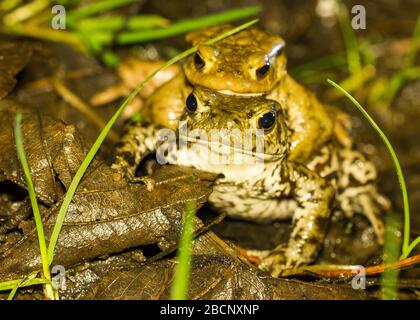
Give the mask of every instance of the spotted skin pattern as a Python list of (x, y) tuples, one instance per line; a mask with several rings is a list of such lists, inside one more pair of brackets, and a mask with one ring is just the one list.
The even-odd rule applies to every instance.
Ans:
[[(212, 130), (237, 129), (243, 132), (247, 129), (259, 129), (261, 116), (269, 112), (274, 112), (276, 116), (274, 125), (264, 132), (264, 154), (257, 154), (253, 140), (252, 150), (255, 156), (264, 158), (262, 171), (256, 173), (249, 164), (228, 164), (216, 165), (209, 163), (208, 159), (202, 157), (202, 148), (210, 148), (210, 144), (203, 145), (194, 140), (188, 140), (188, 148), (178, 150), (181, 154), (176, 163), (204, 170), (224, 174), (215, 181), (214, 190), (208, 201), (220, 211), (233, 217), (262, 222), (292, 218), (293, 228), (287, 244), (281, 244), (262, 260), (260, 268), (268, 271), (274, 276), (280, 276), (297, 267), (311, 263), (316, 257), (322, 245), (334, 205), (348, 215), (356, 211), (365, 214), (372, 223), (380, 241), (382, 237), (383, 227), (378, 213), (387, 205), (387, 200), (377, 190), (375, 183), (377, 173), (375, 167), (359, 151), (343, 145), (334, 139), (325, 144), (305, 165), (289, 159), (291, 131), (286, 113), (278, 102), (260, 97), (241, 97), (222, 94), (203, 87), (195, 87), (192, 93), (195, 103), (193, 111), (185, 110), (179, 120), (187, 124), (188, 130), (200, 129), (209, 134)], [(160, 126), (150, 123), (131, 127), (117, 151), (117, 156), (114, 168), (128, 172), (132, 174), (140, 161), (148, 152), (155, 152), (159, 145), (157, 134)], [(199, 144), (201, 148), (190, 148)]]

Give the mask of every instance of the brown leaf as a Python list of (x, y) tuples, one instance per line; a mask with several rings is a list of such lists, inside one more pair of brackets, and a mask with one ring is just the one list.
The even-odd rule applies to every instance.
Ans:
[[(163, 250), (178, 239), (182, 221), (181, 217), (187, 201), (194, 200), (200, 205), (211, 191), (211, 185), (216, 175), (201, 172), (189, 168), (173, 167), (167, 166), (156, 172), (155, 179), (157, 184), (154, 190), (150, 193), (143, 184), (130, 184), (121, 175), (99, 160), (94, 160), (89, 168), (80, 184), (69, 208), (57, 245), (53, 264), (69, 266), (101, 256), (118, 252), (134, 247), (149, 244), (156, 244)], [(48, 203), (59, 197), (57, 176), (66, 189), (85, 155), (81, 138), (74, 127), (41, 115), (24, 111), (22, 127), (25, 148), (38, 197)], [(0, 257), (0, 278), (9, 278), (15, 275), (23, 275), (41, 266), (37, 235), (35, 229), (26, 234)], [(26, 188), (12, 139), (13, 131), (11, 125), (15, 114), (10, 110), (0, 113), (0, 123), (4, 124), (5, 130), (0, 135), (0, 146), (7, 150), (7, 155), (0, 156), (0, 169), (5, 178)], [(48, 240), (54, 224), (61, 202), (57, 202), (51, 208), (41, 207), (44, 218), (45, 235)]]
[[(256, 299), (320, 299), (324, 300), (339, 299), (365, 299), (364, 293), (354, 290), (350, 287), (331, 284), (324, 284), (285, 279), (275, 279), (244, 263), (236, 251), (229, 247), (211, 231), (194, 241), (194, 254), (188, 295), (190, 299), (219, 299), (239, 299), (243, 300)], [(78, 298), (85, 299), (100, 299), (123, 300), (146, 299), (150, 300), (163, 299), (169, 299), (172, 282), (173, 269), (176, 262), (172, 259), (166, 259), (143, 266), (132, 267), (127, 270), (111, 270), (108, 274), (99, 276), (97, 282), (91, 283), (87, 293)], [(92, 272), (84, 273), (92, 277)]]
[[(85, 152), (79, 136), (73, 126), (33, 111), (20, 110), (22, 114), (22, 131), (24, 147), (37, 197), (43, 202), (50, 205), (58, 201), (62, 194), (57, 176), (61, 181), (67, 188), (72, 177), (83, 159)], [(0, 144), (0, 176), (5, 180), (11, 181), (26, 189), (26, 184), (21, 166), (17, 156), (14, 133), (14, 126), (16, 113), (19, 109), (12, 101), (2, 100), (0, 104)]]
[(29, 45), (21, 42), (12, 42), (1, 40), (0, 43), (0, 100), (9, 94), (8, 93), (12, 91), (16, 83), (16, 79), (14, 77), (25, 67), (29, 60), (32, 54), (32, 50)]

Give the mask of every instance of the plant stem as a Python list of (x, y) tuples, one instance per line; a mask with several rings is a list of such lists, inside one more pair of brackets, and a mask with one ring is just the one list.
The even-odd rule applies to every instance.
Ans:
[[(64, 101), (65, 101), (72, 107), (76, 109), (86, 116), (89, 120), (93, 122), (96, 127), (101, 130), (105, 126), (105, 122), (93, 111), (91, 107), (84, 102), (79, 96), (74, 93), (57, 77), (53, 77), (52, 82), (54, 88)], [(110, 139), (115, 142), (119, 141), (119, 136), (115, 132), (111, 130), (109, 134)]]
[(27, 281), (24, 280), (26, 279), (18, 279), (6, 281), (0, 283), (0, 291), (13, 290), (13, 288), (17, 285), (19, 285), (19, 287), (24, 287), (36, 285), (43, 285), (51, 283), (52, 282), (44, 278), (34, 278)]
[(18, 289), (22, 284), (24, 280), (25, 279), (20, 279), (20, 281), (16, 283), (16, 284), (11, 291), (7, 299), (8, 300), (13, 300), (16, 293)]
[(78, 35), (68, 31), (62, 30), (54, 30), (50, 28), (45, 28), (34, 25), (28, 23), (26, 24), (20, 24), (7, 28), (3, 28), (5, 33), (13, 34), (47, 40), (50, 41), (66, 43), (76, 49), (85, 54), (89, 54), (83, 43)]
[(336, 2), (337, 14), (338, 21), (339, 21), (343, 37), (347, 53), (347, 59), (349, 72), (352, 74), (360, 71), (362, 67), (361, 62), (357, 41), (356, 37), (352, 28), (348, 13), (347, 8), (341, 1), (337, 0)]
[(4, 25), (11, 26), (28, 19), (33, 16), (45, 9), (50, 4), (50, 0), (35, 0), (30, 2), (19, 7), (10, 13), (4, 16), (3, 19)]
[(23, 1), (21, 0), (3, 0), (0, 4), (0, 10), (6, 12), (7, 12), (14, 9), (15, 8)]
[(415, 61), (418, 51), (420, 47), (420, 15), (417, 19), (416, 23), (410, 44), (409, 50), (404, 60), (403, 64), (403, 68), (408, 68), (412, 67)]
[(185, 300), (187, 297), (191, 264), (192, 239), (194, 230), (193, 225), (193, 219), (195, 215), (196, 209), (196, 202), (188, 202), (184, 213), (183, 226), (180, 240), (179, 245), (177, 257), (177, 264), (174, 269), (174, 279), (172, 284), (171, 293), (171, 300)]
[[(397, 262), (400, 254), (400, 238), (397, 234), (401, 228), (401, 223), (400, 218), (401, 217), (389, 214), (386, 218), (385, 230), (384, 249), (384, 265), (389, 265), (395, 262)], [(397, 299), (397, 285), (399, 273), (399, 268), (388, 268), (390, 269), (385, 269), (380, 278), (381, 280), (381, 300), (393, 300)], [(389, 284), (385, 286), (384, 283)]]
[(142, 31), (132, 32), (124, 32), (119, 35), (116, 40), (116, 43), (124, 45), (127, 44), (137, 43), (160, 39), (179, 35), (198, 29), (227, 22), (238, 19), (254, 15), (261, 10), (260, 6), (254, 6), (252, 7), (248, 7), (236, 9), (193, 19), (190, 19), (174, 23), (167, 27), (158, 29), (153, 29), (146, 32)]
[[(352, 92), (361, 87), (368, 81), (374, 77), (376, 73), (375, 67), (371, 65), (367, 65), (360, 70), (360, 71), (352, 73), (345, 79), (340, 82), (340, 86), (348, 92)], [(326, 97), (329, 102), (342, 96), (342, 92), (332, 89), (326, 93)]]
[[(82, 20), (75, 25), (78, 30), (91, 31), (105, 31), (112, 32), (120, 29), (124, 24), (126, 17), (122, 16), (112, 16), (108, 17), (87, 18)], [(168, 26), (170, 23), (170, 21), (160, 16), (156, 15), (138, 15), (136, 16), (130, 17), (127, 23), (127, 30), (133, 30), (140, 29), (142, 30), (156, 28), (160, 27), (161, 28)]]
[(419, 67), (413, 67), (418, 51), (420, 47), (420, 17), (419, 15), (413, 34), (410, 44), (409, 50), (404, 59), (401, 68), (391, 77), (388, 90), (385, 96), (385, 102), (388, 107), (392, 103), (402, 87), (406, 82), (415, 79), (419, 77)]
[(138, 0), (104, 0), (92, 2), (81, 7), (73, 10), (67, 15), (67, 20), (69, 23), (73, 23), (77, 20), (83, 18), (97, 14), (106, 12), (116, 8), (124, 6), (133, 3)]
[[(16, 115), (15, 124), (15, 139), (18, 157), (21, 163), (28, 189), (29, 196), (34, 216), (38, 238), (40, 250), (44, 276), (47, 280), (51, 280), (51, 278), (48, 261), (47, 250), (44, 231), (42, 220), (39, 209), (36, 197), (34, 186), (31, 177), (29, 166), (27, 161), (25, 152), (23, 144), (21, 129), (21, 123), (22, 115), (19, 111)], [(49, 284), (44, 285), (46, 295), (50, 299), (54, 299), (53, 287)]]
[(406, 255), (401, 256), (404, 258), (405, 258), (409, 255), (414, 248), (420, 243), (420, 236), (419, 236), (414, 240), (413, 240), (409, 246), (407, 248), (406, 253), (407, 251)]

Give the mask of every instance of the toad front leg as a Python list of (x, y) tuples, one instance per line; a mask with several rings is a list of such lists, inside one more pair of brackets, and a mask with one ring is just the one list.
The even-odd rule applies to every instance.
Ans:
[(261, 263), (260, 268), (271, 272), (274, 277), (287, 274), (288, 270), (293, 269), (299, 266), (311, 263), (315, 258), (323, 242), (331, 213), (331, 208), (334, 197), (334, 190), (327, 181), (318, 176), (317, 174), (302, 166), (298, 166), (288, 165), (289, 180), (295, 185), (291, 192), (298, 204), (293, 217), (293, 229), (286, 247), (280, 246), (273, 250)]
[(158, 133), (159, 128), (153, 125), (144, 126), (140, 123), (137, 123), (130, 126), (127, 132), (123, 137), (121, 142), (116, 151), (116, 158), (112, 166), (112, 168), (120, 172), (132, 182), (140, 182), (145, 183), (149, 191), (153, 189), (154, 185), (154, 180), (151, 178), (146, 176), (142, 177), (136, 177), (135, 174), (137, 168), (141, 161), (146, 155), (155, 151), (156, 150)]

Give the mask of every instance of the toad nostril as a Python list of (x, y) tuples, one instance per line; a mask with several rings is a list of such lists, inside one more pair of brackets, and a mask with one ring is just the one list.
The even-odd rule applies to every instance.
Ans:
[(205, 62), (198, 52), (194, 55), (194, 61), (195, 65), (198, 70), (202, 70), (204, 68), (205, 64)]

